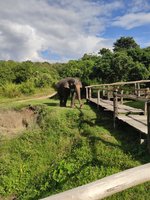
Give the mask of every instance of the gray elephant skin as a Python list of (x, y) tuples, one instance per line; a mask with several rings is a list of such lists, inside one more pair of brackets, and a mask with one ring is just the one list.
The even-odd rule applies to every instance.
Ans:
[(78, 78), (68, 77), (66, 78), (65, 78), (59, 81), (56, 85), (56, 87), (60, 101), (60, 106), (62, 107), (66, 107), (67, 101), (70, 95), (71, 95), (71, 107), (74, 107), (75, 106), (75, 102), (76, 96), (78, 100), (80, 105), (80, 109), (82, 106), (81, 97), (80, 92), (82, 91), (80, 91), (82, 87), (82, 83), (81, 82)]

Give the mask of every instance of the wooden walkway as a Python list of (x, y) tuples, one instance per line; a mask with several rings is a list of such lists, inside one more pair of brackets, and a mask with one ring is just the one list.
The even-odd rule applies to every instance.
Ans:
[[(146, 134), (148, 133), (147, 128), (147, 115), (144, 115), (144, 111), (142, 109), (138, 109), (128, 106), (122, 104), (118, 104), (118, 114), (117, 118), (122, 121), (128, 124), (136, 129), (142, 133)], [(101, 99), (98, 104), (97, 98), (89, 98), (91, 99), (87, 99), (95, 104), (100, 106), (106, 111), (114, 111), (113, 105), (113, 101), (109, 100), (107, 100)]]

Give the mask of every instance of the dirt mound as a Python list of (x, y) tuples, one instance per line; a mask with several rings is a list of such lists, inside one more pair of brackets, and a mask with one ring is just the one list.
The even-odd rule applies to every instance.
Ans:
[(29, 108), (25, 108), (19, 111), (11, 110), (5, 111), (1, 111), (0, 114), (0, 136), (4, 136), (13, 137), (19, 134), (23, 131), (34, 126), (36, 123), (37, 115), (34, 111), (33, 109)]

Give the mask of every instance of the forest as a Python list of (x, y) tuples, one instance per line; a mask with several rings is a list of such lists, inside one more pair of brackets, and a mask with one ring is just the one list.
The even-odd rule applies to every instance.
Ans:
[(150, 75), (150, 47), (142, 48), (138, 45), (132, 37), (121, 37), (114, 43), (112, 51), (108, 49), (104, 48), (100, 49), (97, 54), (84, 54), (83, 57), (77, 60), (71, 60), (66, 63), (53, 63), (53, 64), (46, 62), (35, 62), (29, 61), (19, 62), (10, 60), (6, 61), (0, 60), (0, 92), (1, 96), (8, 97), (18, 97), (22, 95), (30, 95), (35, 93), (44, 88), (53, 87), (57, 81), (61, 78), (66, 77), (79, 77), (84, 85), (106, 83), (110, 83), (114, 82), (121, 81), (142, 80), (149, 79)]

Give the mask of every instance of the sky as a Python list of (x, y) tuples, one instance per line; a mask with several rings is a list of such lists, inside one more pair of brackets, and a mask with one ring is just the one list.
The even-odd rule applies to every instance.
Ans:
[(79, 59), (86, 53), (90, 54), (97, 53), (102, 48), (106, 48), (113, 49), (113, 43), (121, 37), (133, 37), (136, 42), (142, 48), (150, 46), (150, 0), (0, 0), (0, 60), (7, 60), (24, 61), (29, 60), (33, 61), (62, 62), (67, 62), (68, 60)]

